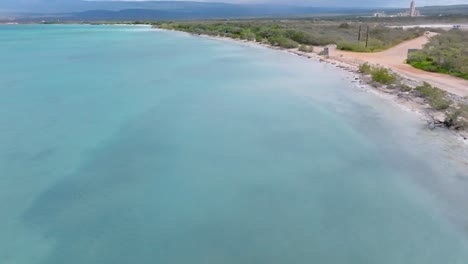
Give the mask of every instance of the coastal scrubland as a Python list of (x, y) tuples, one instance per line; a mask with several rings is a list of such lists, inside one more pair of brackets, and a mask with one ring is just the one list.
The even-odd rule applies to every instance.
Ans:
[[(393, 24), (379, 23), (366, 23), (350, 20), (324, 20), (302, 19), (268, 20), (257, 19), (253, 20), (193, 21), (165, 22), (152, 23), (154, 27), (197, 34), (253, 41), (286, 49), (296, 49), (302, 52), (313, 52), (314, 46), (320, 46), (335, 44), (338, 49), (349, 51), (368, 52), (375, 52), (387, 49), (407, 40), (423, 36), (428, 29), (422, 28), (414, 28), (388, 27)], [(367, 82), (377, 87), (381, 86), (422, 105), (426, 109), (437, 117), (433, 119), (433, 124), (447, 127), (454, 130), (468, 130), (468, 107), (466, 98), (461, 100), (443, 90), (426, 83), (416, 85), (410, 84), (402, 77), (385, 68), (362, 64), (360, 70)], [(438, 30), (431, 29), (431, 31), (438, 31), (439, 35), (431, 40), (422, 51), (414, 53), (407, 62), (417, 67), (429, 65), (433, 67), (425, 70), (437, 71), (451, 74), (462, 78), (467, 66), (467, 32)]]
[(240, 39), (267, 43), (284, 48), (297, 48), (303, 45), (307, 46), (336, 44), (338, 49), (345, 50), (363, 52), (374, 52), (383, 50), (396, 45), (404, 41), (415, 38), (424, 34), (425, 29), (419, 28), (404, 29), (387, 27), (379, 23), (346, 22), (345, 20), (329, 21), (324, 20), (306, 19), (265, 20), (257, 19), (258, 20), (216, 21), (197, 21), (161, 22), (155, 23), (155, 26), (165, 29), (177, 30), (191, 33)]
[(443, 73), (466, 79), (468, 79), (468, 32), (460, 30), (449, 30), (431, 38), (431, 39), (424, 47), (421, 51), (413, 52), (409, 57), (407, 61), (413, 67), (427, 71)]
[(371, 77), (369, 79), (377, 85), (383, 85), (388, 89), (396, 91), (402, 94), (406, 94), (408, 98), (421, 98), (428, 106), (428, 110), (441, 113), (443, 114), (443, 120), (434, 120), (438, 125), (442, 125), (454, 130), (468, 130), (468, 104), (459, 100), (453, 100), (447, 92), (437, 87), (432, 86), (427, 83), (414, 87), (411, 87), (405, 84), (401, 77), (382, 67), (375, 67), (365, 63), (360, 65), (359, 70), (363, 75)]

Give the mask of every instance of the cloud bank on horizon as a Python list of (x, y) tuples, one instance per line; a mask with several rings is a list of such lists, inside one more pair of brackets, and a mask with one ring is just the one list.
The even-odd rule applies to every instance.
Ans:
[[(382, 0), (378, 1), (372, 0), (330, 0), (326, 1), (320, 0), (163, 0), (166, 1), (182, 1), (205, 2), (219, 2), (237, 4), (273, 3), (276, 4), (289, 4), (309, 6), (332, 6), (355, 7), (405, 7), (409, 4), (410, 0)], [(0, 7), (3, 6), (1, 2), (11, 4), (19, 4), (17, 5), (46, 3), (59, 5), (69, 3), (85, 1), (90, 2), (134, 2), (157, 1), (159, 0), (0, 0)], [(438, 5), (467, 4), (466, 0), (416, 0), (417, 6)]]
[[(382, 0), (378, 1), (372, 0), (276, 0), (0, 0), (0, 14), (19, 13), (49, 13), (80, 12), (90, 10), (106, 10), (129, 9), (156, 9), (161, 6), (154, 2), (166, 1), (214, 2), (232, 4), (264, 4), (295, 6), (320, 7), (333, 8), (369, 8), (373, 9), (386, 8), (402, 8), (409, 7), (410, 0)], [(417, 7), (432, 5), (441, 5), (466, 4), (466, 0), (416, 0)], [(153, 2), (149, 3), (143, 4), (146, 2)]]
[[(304, 5), (315, 6), (320, 6), (332, 4), (337, 5), (346, 6), (360, 4), (371, 4), (374, 6), (399, 6), (403, 5), (405, 6), (410, 3), (411, 0), (379, 0), (377, 4), (375, 0), (331, 0), (326, 1), (320, 0), (171, 0), (174, 1), (182, 1), (205, 2), (215, 2), (236, 3), (240, 3), (244, 4), (249, 3), (279, 3), (286, 4), (294, 2), (295, 3), (300, 3)], [(444, 5), (467, 4), (466, 0), (415, 0), (419, 6), (434, 5)], [(83, 1), (106, 1), (110, 2), (115, 1), (127, 2), (131, 2), (158, 1), (158, 0), (80, 0)], [(64, 1), (81, 1), (79, 0), (23, 0), (26, 1), (53, 1), (57, 2)], [(172, 1), (170, 0), (159, 0), (161, 1)]]

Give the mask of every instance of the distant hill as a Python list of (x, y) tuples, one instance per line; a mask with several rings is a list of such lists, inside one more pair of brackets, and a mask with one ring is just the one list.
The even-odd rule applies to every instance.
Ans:
[(446, 15), (450, 14), (455, 15), (455, 14), (468, 15), (468, 4), (463, 4), (465, 5), (461, 5), (441, 6), (428, 6), (419, 8), (419, 9), (423, 15)]
[[(14, 19), (20, 21), (55, 20), (59, 18), (62, 20), (75, 21), (109, 20), (109, 21), (132, 20), (205, 19), (254, 17), (303, 16), (313, 14), (317, 15), (322, 14), (334, 15), (351, 14), (364, 14), (369, 12), (369, 9), (355, 8), (344, 8), (308, 7), (288, 5), (256, 4), (238, 4), (195, 2), (170, 1), (152, 2), (125, 2), (113, 1), (111, 2), (80, 1), (73, 2), (60, 8), (46, 2), (33, 9), (35, 13), (16, 13)], [(65, 11), (70, 9), (75, 11)]]
[[(136, 10), (152, 10), (176, 12), (195, 11), (200, 11), (209, 12), (230, 9), (234, 9), (234, 11), (241, 9), (247, 9), (257, 13), (264, 13), (260, 10), (265, 10), (265, 13), (293, 13), (308, 12), (313, 9), (317, 9), (315, 7), (307, 7), (294, 5), (280, 4), (232, 4), (216, 2), (171, 1), (94, 1), (72, 0), (25, 0), (21, 1), (15, 0), (0, 0), (0, 10), (10, 10), (17, 13), (40, 13), (44, 14), (73, 13), (82, 12), (94, 10), (109, 11)], [(358, 8), (341, 7), (343, 8), (333, 8), (319, 7), (318, 9), (329, 10), (326, 12), (333, 10), (354, 10)]]
[(147, 9), (127, 9), (116, 11), (88, 11), (69, 14), (68, 18), (74, 20), (108, 20), (176, 20), (199, 19), (234, 18), (265, 17), (279, 17), (283, 16), (287, 17), (332, 14), (336, 15), (345, 14), (358, 14), (365, 13), (366, 10), (357, 9), (333, 8), (296, 7), (294, 6), (277, 6), (255, 5), (230, 5), (228, 6), (218, 5), (216, 6), (194, 6), (190, 8), (149, 10)]
[[(463, 4), (465, 5), (460, 5), (438, 6), (429, 6), (417, 7), (417, 8), (421, 13), (424, 16), (450, 15), (468, 15), (468, 4)], [(382, 9), (388, 14), (397, 13), (406, 11), (408, 9), (401, 8), (397, 8), (399, 9)]]
[[(13, 21), (99, 21), (163, 20), (200, 19), (266, 17), (293, 17), (318, 16), (322, 15), (331, 16), (348, 15), (346, 16), (371, 15), (376, 8), (361, 8), (309, 7), (288, 5), (260, 4), (235, 4), (200, 2), (166, 1), (96, 1), (62, 0), (61, 4), (55, 1), (42, 0), (36, 1), (32, 4), (22, 4), (14, 0), (0, 0), (0, 20)], [(423, 15), (456, 14), (468, 14), (468, 5), (459, 5), (455, 6), (442, 6), (424, 7), (418, 8)], [(404, 9), (386, 10), (386, 12), (401, 11)], [(14, 7), (24, 12), (12, 11)]]

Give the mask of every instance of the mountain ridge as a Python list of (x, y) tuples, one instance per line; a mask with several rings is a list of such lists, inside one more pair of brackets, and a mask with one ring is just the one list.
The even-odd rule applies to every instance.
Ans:
[[(213, 2), (171, 1), (126, 2), (114, 1), (108, 2), (104, 1), (69, 1), (70, 5), (74, 5), (74, 12), (67, 9), (48, 9), (46, 5), (39, 8), (33, 5), (29, 7), (33, 11), (21, 13), (5, 11), (5, 6), (0, 6), (0, 21), (55, 21), (59, 19), (69, 21), (86, 21), (107, 20), (111, 21), (150, 20), (217, 19), (268, 17), (292, 17), (316, 15), (343, 15), (358, 16), (371, 15), (376, 11), (385, 11), (390, 14), (400, 12), (406, 9), (388, 9), (371, 7), (367, 8), (331, 7), (312, 7), (278, 4), (237, 4)], [(418, 8), (424, 15), (453, 14), (468, 14), (468, 4), (466, 5), (442, 6), (431, 6)], [(47, 4), (50, 6), (54, 6), (52, 2)]]

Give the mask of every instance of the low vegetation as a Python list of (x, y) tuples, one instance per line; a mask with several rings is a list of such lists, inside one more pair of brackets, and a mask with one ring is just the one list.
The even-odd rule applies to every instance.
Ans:
[(366, 52), (371, 50), (367, 48), (363, 44), (355, 42), (343, 41), (344, 42), (340, 42), (337, 46), (337, 49), (347, 51), (362, 52)]
[(440, 122), (442, 124), (449, 128), (456, 130), (468, 130), (468, 104), (462, 103), (456, 103), (450, 99), (446, 91), (442, 90), (427, 83), (413, 88), (403, 83), (399, 77), (388, 70), (380, 67), (374, 67), (366, 63), (359, 65), (359, 71), (365, 75), (369, 75), (374, 82), (386, 85), (387, 88), (392, 89), (398, 89), (398, 90), (424, 99), (431, 108), (431, 109), (445, 113), (445, 120)]
[(268, 38), (269, 43), (274, 46), (279, 46), (283, 48), (290, 49), (297, 48), (299, 45), (299, 43), (291, 39), (280, 35), (281, 36), (276, 36)]
[[(370, 23), (371, 19), (364, 21), (327, 21), (315, 19), (301, 19), (273, 20), (260, 19), (256, 20), (243, 20), (160, 22), (153, 23), (153, 25), (160, 28), (214, 36), (219, 36), (261, 42), (288, 49), (298, 49), (304, 52), (312, 52), (315, 45), (321, 45), (336, 44), (338, 49), (361, 52), (376, 52), (394, 46), (400, 43), (423, 35), (426, 29), (422, 28), (403, 29), (386, 27), (376, 23)], [(468, 105), (461, 103), (454, 103), (449, 97), (445, 91), (425, 83), (420, 86), (413, 88), (403, 83), (401, 79), (387, 69), (379, 67), (373, 67), (368, 64), (364, 64), (359, 67), (360, 72), (369, 76), (373, 82), (383, 84), (389, 89), (394, 89), (409, 95), (423, 98), (433, 110), (445, 113), (446, 118), (442, 123), (447, 127), (458, 130), (468, 129)], [(468, 34), (458, 31), (450, 31), (436, 36), (419, 52), (413, 53), (408, 60), (411, 65), (428, 70), (447, 73), (464, 78), (468, 78)], [(361, 34), (359, 37), (359, 29), (361, 25)]]
[(412, 53), (406, 62), (414, 67), (427, 71), (443, 73), (466, 79), (468, 79), (468, 32), (460, 30), (453, 30), (446, 32), (444, 32), (434, 37), (426, 44), (422, 50)]
[(361, 36), (357, 41), (343, 41), (338, 44), (337, 48), (342, 50), (358, 52), (374, 52), (383, 50), (399, 44), (404, 41), (410, 40), (423, 35), (425, 30), (421, 28), (401, 29), (403, 28), (390, 28), (378, 25), (369, 27), (369, 36), (367, 39), (367, 28), (362, 27)]
[(425, 99), (426, 99), (430, 106), (437, 110), (444, 110), (449, 108), (453, 102), (449, 99), (447, 97), (447, 93), (443, 90), (440, 89), (436, 87), (433, 87), (427, 83), (425, 83), (421, 86), (419, 86), (414, 89), (417, 95)]
[(456, 130), (461, 130), (468, 129), (468, 105), (466, 104), (458, 104), (457, 106), (453, 107), (448, 111), (446, 116), (445, 123), (447, 126), (452, 128)]
[(359, 71), (364, 74), (371, 74), (372, 70), (372, 67), (367, 63), (363, 63), (365, 64), (361, 64), (359, 67)]
[[(154, 23), (157, 27), (174, 30), (182, 31), (191, 33), (226, 37), (261, 42), (268, 42), (273, 45), (288, 49), (301, 47), (301, 45), (307, 46), (336, 44), (338, 49), (363, 52), (372, 52), (382, 50), (398, 44), (402, 42), (422, 35), (425, 30), (420, 28), (407, 29), (397, 28), (389, 28), (376, 23), (363, 24), (359, 22), (327, 21), (312, 19), (265, 20), (261, 19), (255, 20), (221, 21), (197, 21), (169, 22), (160, 22)], [(367, 29), (367, 25), (369, 28), (369, 37), (366, 47)]]
[(299, 51), (300, 51), (304, 52), (309, 53), (313, 52), (313, 47), (306, 45), (300, 45), (299, 47)]
[(365, 63), (359, 66), (359, 71), (364, 74), (369, 75), (371, 75), (372, 81), (382, 84), (388, 85), (392, 84), (396, 85), (401, 83), (398, 80), (397, 76), (390, 72), (388, 69), (380, 67), (373, 67), (368, 64), (369, 63)]
[(385, 68), (376, 68), (371, 71), (372, 79), (373, 81), (384, 84), (391, 84), (396, 82), (396, 76), (392, 74)]

